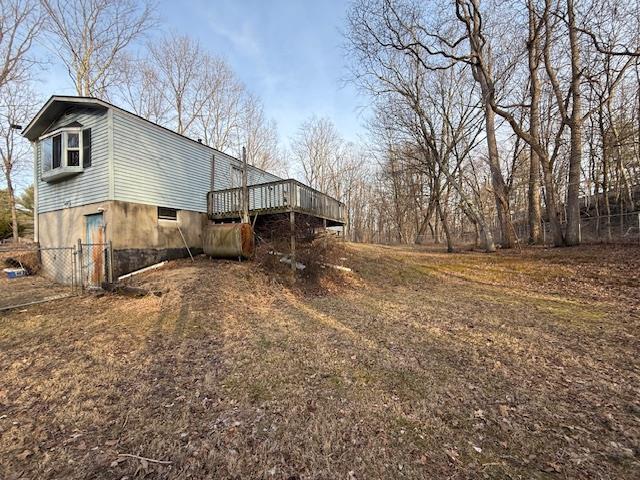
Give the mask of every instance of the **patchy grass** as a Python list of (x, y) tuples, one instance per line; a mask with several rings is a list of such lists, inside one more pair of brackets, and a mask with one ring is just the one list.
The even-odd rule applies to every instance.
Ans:
[[(344, 262), (355, 270), (321, 296), (279, 284), (254, 265), (205, 260), (174, 262), (137, 280), (145, 286), (170, 290), (163, 297), (127, 298), (112, 296), (68, 299), (0, 316), (0, 478), (360, 478), (636, 478), (640, 475), (639, 250), (635, 248), (530, 249), (518, 252), (444, 254), (432, 249), (350, 245)], [(164, 464), (120, 455), (124, 453), (172, 463)]]

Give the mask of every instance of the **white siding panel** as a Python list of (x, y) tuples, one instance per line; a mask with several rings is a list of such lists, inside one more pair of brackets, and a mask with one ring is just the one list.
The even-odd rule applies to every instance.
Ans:
[(38, 211), (42, 213), (69, 207), (73, 207), (107, 200), (109, 195), (107, 115), (106, 111), (93, 110), (78, 108), (70, 111), (58, 119), (51, 128), (60, 127), (76, 121), (82, 124), (84, 128), (91, 128), (92, 146), (92, 166), (85, 169), (82, 173), (56, 183), (48, 183), (41, 180), (42, 170), (42, 150), (39, 142), (36, 143), (38, 203)]

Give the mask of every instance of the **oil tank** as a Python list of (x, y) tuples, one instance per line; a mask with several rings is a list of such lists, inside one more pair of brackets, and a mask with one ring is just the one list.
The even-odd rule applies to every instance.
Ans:
[(253, 230), (250, 224), (244, 223), (234, 223), (232, 224), (212, 224), (206, 225), (203, 234), (203, 250), (205, 254), (218, 258), (249, 258), (253, 257), (255, 244)]

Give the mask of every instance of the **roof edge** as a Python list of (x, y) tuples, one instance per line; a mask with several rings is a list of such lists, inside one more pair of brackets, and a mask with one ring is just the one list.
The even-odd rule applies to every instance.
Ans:
[[(212, 147), (157, 123), (151, 121), (137, 114), (109, 102), (96, 97), (88, 96), (56, 95), (52, 95), (45, 103), (23, 131), (22, 135), (30, 140), (36, 140), (29, 137), (29, 132), (41, 117), (44, 112), (56, 101), (63, 101), (80, 104), (93, 104), (108, 109), (114, 109), (158, 127), (180, 137), (204, 147), (216, 153), (227, 156), (236, 161), (240, 162), (241, 160), (235, 156)], [(254, 169), (281, 179), (278, 175), (260, 168), (254, 165), (248, 164)]]
[(21, 134), (26, 138), (32, 141), (36, 139), (30, 137), (29, 133), (39, 121), (44, 113), (48, 110), (53, 103), (57, 101), (62, 101), (71, 102), (79, 104), (91, 104), (102, 107), (107, 109), (110, 108), (110, 104), (100, 99), (93, 97), (70, 96), (52, 95), (40, 109), (29, 123), (24, 129)]

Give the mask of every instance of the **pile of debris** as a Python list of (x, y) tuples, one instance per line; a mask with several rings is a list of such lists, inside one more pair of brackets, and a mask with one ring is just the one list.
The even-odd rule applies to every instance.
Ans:
[(19, 251), (0, 252), (0, 262), (4, 268), (3, 271), (9, 278), (15, 278), (24, 276), (37, 274), (40, 270), (41, 265), (37, 250), (17, 250)]

